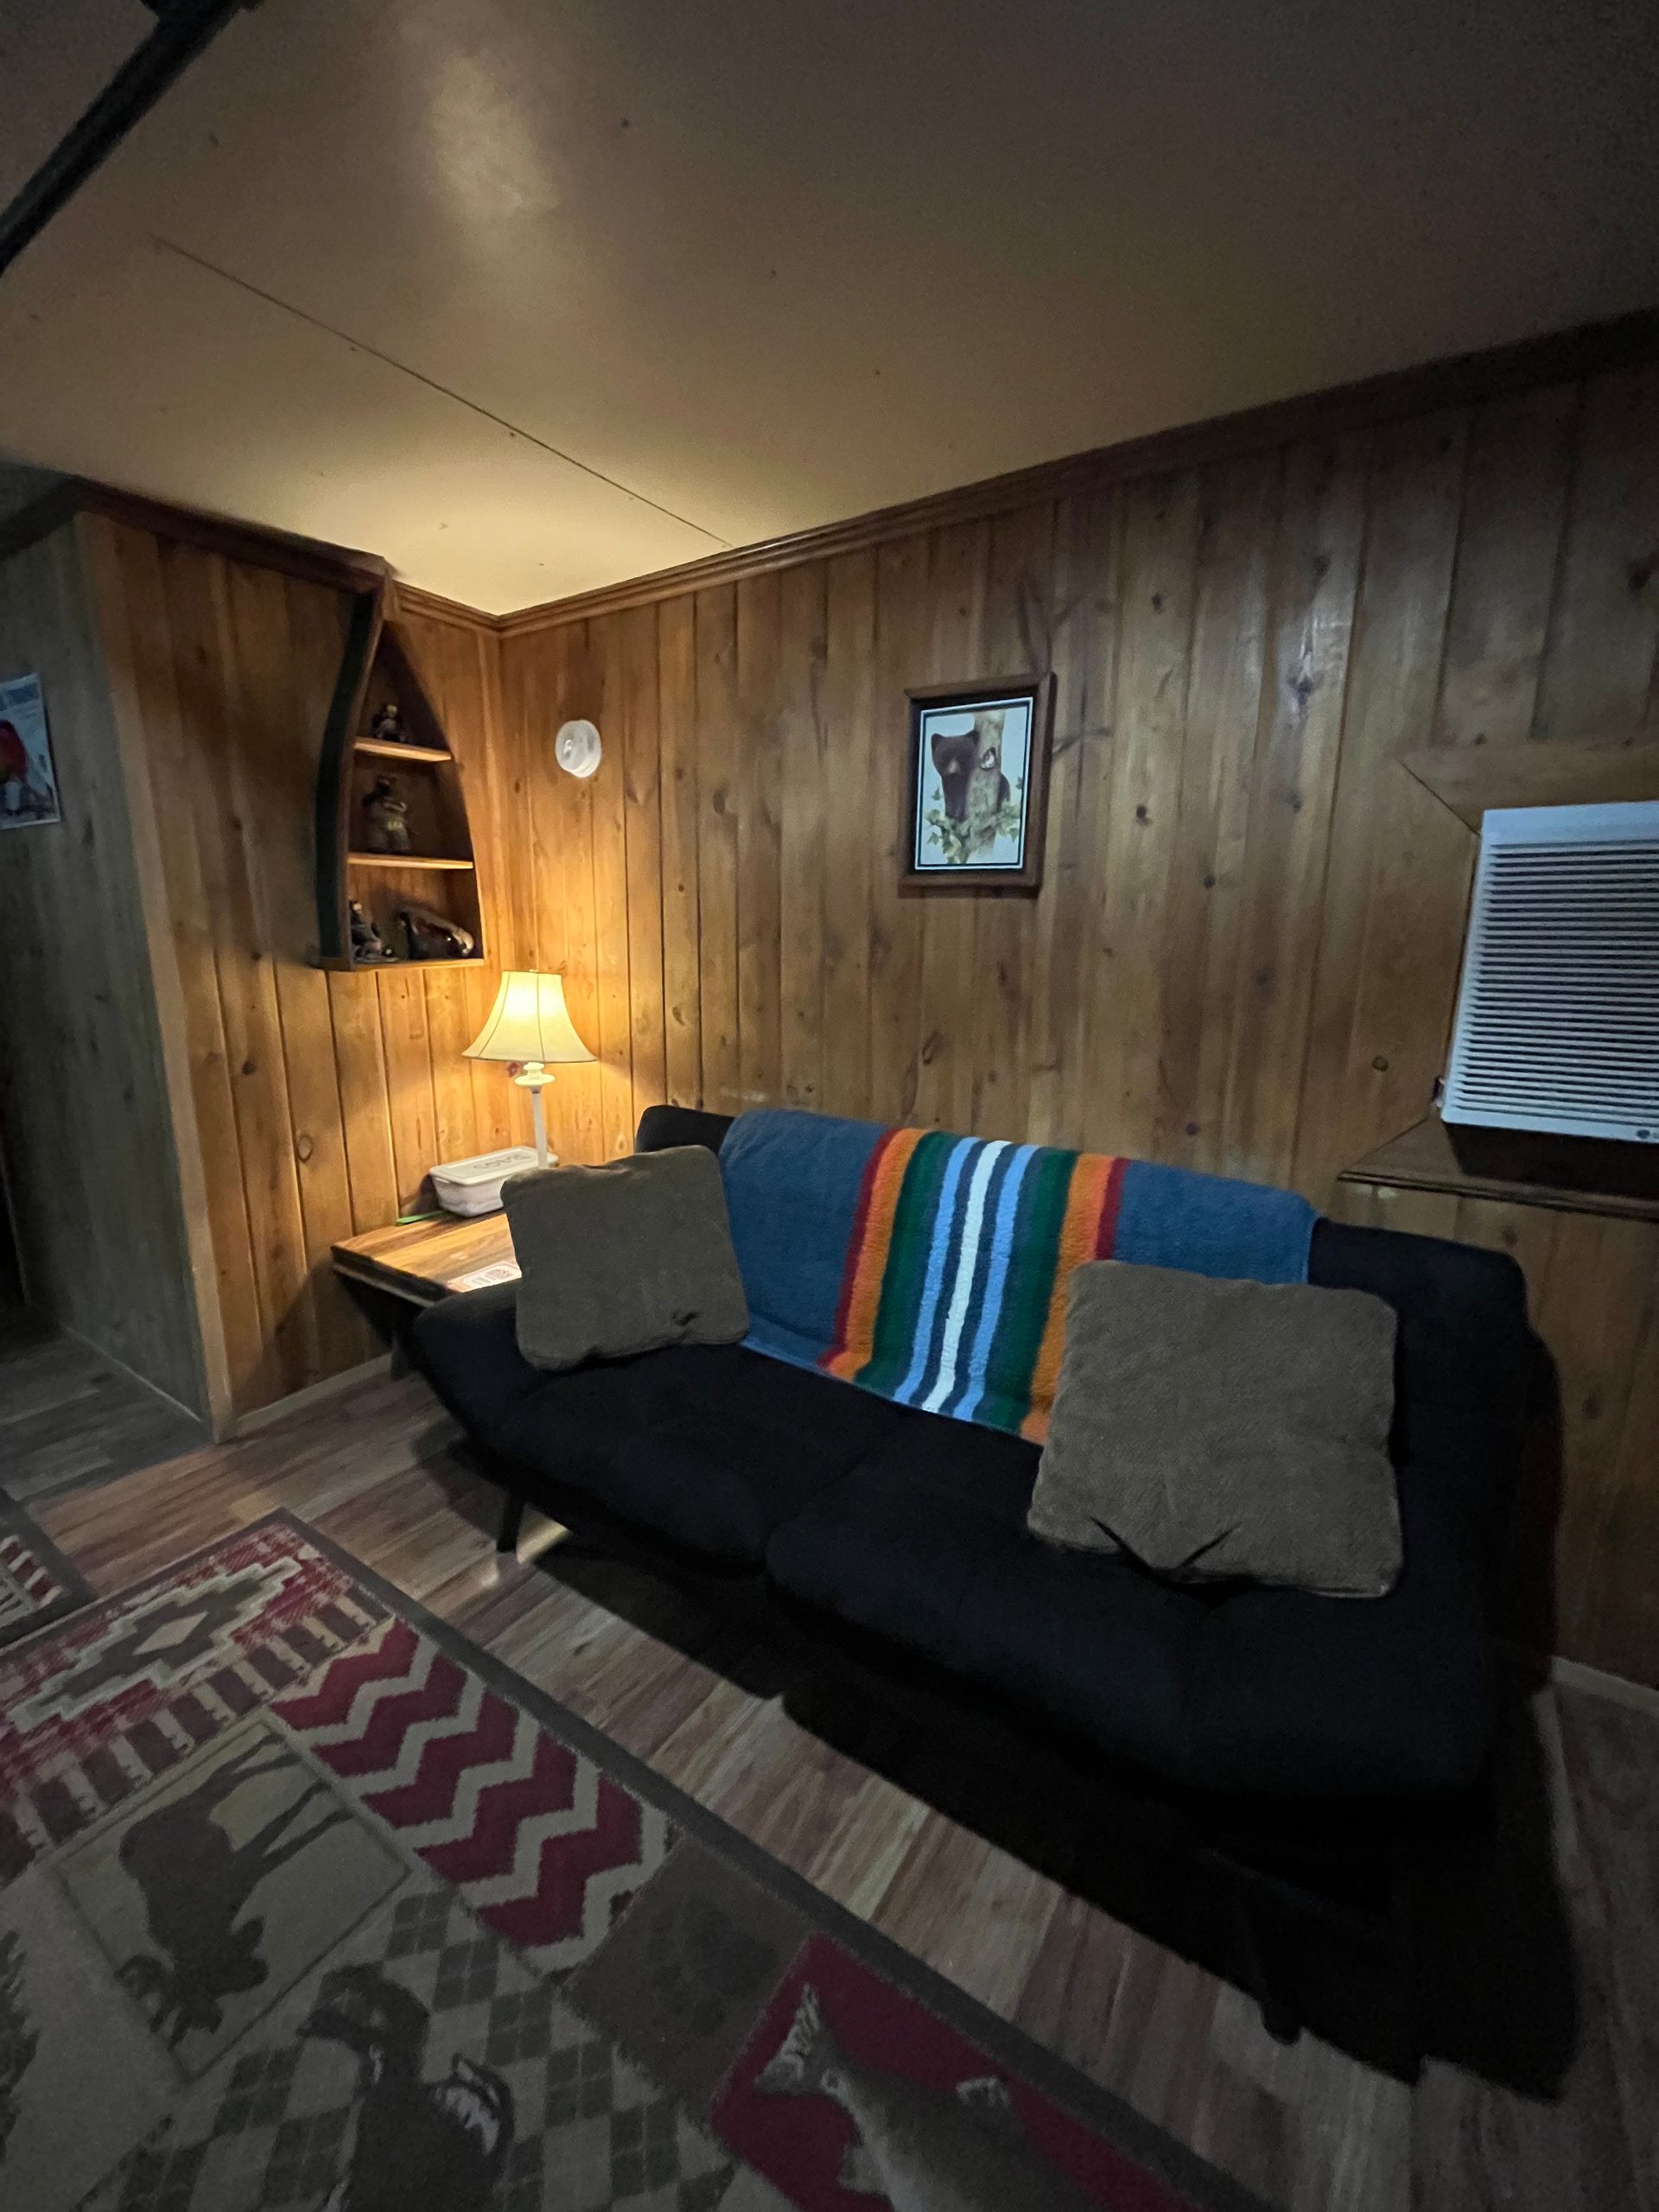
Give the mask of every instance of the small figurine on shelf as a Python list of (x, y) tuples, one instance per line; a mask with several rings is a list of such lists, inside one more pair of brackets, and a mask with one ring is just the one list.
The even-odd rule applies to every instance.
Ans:
[(388, 700), (379, 707), (372, 718), (370, 725), (371, 736), (375, 741), (384, 743), (402, 743), (410, 741), (410, 734), (404, 723), (396, 702)]
[(415, 901), (400, 906), (397, 914), (408, 946), (408, 957), (416, 960), (461, 959), (474, 957), (477, 940), (468, 930), (433, 908)]
[(362, 801), (363, 849), (371, 852), (399, 855), (411, 852), (408, 802), (401, 796), (391, 777), (384, 774), (378, 777)]
[(358, 900), (348, 901), (352, 956), (355, 963), (363, 964), (392, 961), (396, 957), (383, 938), (377, 925)]

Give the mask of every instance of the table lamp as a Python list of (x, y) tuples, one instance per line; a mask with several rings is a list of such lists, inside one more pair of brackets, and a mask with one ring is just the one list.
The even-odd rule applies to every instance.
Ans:
[(550, 1164), (542, 1090), (553, 1080), (552, 1065), (593, 1062), (595, 1057), (576, 1033), (566, 1005), (562, 976), (526, 971), (504, 972), (494, 1004), (480, 1033), (465, 1050), (465, 1057), (510, 1064), (513, 1081), (531, 1092), (537, 1164), (543, 1169)]

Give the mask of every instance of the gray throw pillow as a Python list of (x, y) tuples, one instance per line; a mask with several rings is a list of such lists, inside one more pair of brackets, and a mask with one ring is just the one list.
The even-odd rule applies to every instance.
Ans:
[(517, 1302), (517, 1343), (524, 1359), (539, 1367), (562, 1371), (593, 1357), (621, 1357), (680, 1343), (708, 1344), (736, 1342), (748, 1332), (748, 1308), (730, 1234), (721, 1178), (715, 1155), (702, 1147), (686, 1147), (630, 1155), (600, 1166), (563, 1166), (512, 1177), (502, 1192), (522, 1276)]
[(1160, 1575), (1192, 1582), (1236, 1578), (1351, 1598), (1384, 1594), (1402, 1564), (1397, 1488), (1387, 1447), (1392, 1414), (1395, 1314), (1383, 1300), (1358, 1291), (1215, 1280), (1182, 1271), (1106, 1262), (1079, 1266), (1071, 1280), (1062, 1367), (1027, 1522), (1033, 1533), (1057, 1544), (1109, 1552), (1121, 1548)]

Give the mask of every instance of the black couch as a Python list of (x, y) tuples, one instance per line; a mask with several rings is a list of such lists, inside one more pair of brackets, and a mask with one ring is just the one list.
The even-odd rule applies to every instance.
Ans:
[[(1205, 1789), (1366, 1798), (1457, 1791), (1478, 1776), (1494, 1726), (1493, 1665), (1486, 1623), (1486, 1583), (1519, 1451), (1531, 1347), (1521, 1272), (1508, 1257), (1450, 1243), (1320, 1221), (1314, 1233), (1309, 1280), (1380, 1294), (1400, 1317), (1395, 1457), (1406, 1566), (1394, 1592), (1378, 1600), (1344, 1600), (1249, 1586), (1216, 1592), (1167, 1585), (1121, 1559), (1067, 1554), (1038, 1541), (1024, 1527), (1039, 1449), (1023, 1440), (912, 1409), (738, 1347), (680, 1347), (553, 1376), (528, 1365), (517, 1351), (512, 1285), (443, 1300), (415, 1324), (415, 1356), (439, 1394), (517, 1496), (564, 1516), (582, 1498), (718, 1568), (764, 1571), (789, 1596), (1021, 1703), (1100, 1750)], [(641, 1122), (639, 1147), (721, 1141), (724, 1118), (658, 1108)]]
[[(1488, 1585), (1522, 1444), (1533, 1355), (1521, 1271), (1508, 1257), (1462, 1245), (1320, 1220), (1313, 1235), (1309, 1280), (1380, 1294), (1399, 1315), (1395, 1457), (1403, 1522), (1405, 1571), (1387, 1598), (1351, 1601), (1250, 1586), (1207, 1591), (1162, 1583), (1125, 1559), (1071, 1554), (1043, 1544), (1024, 1527), (1039, 1449), (1020, 1439), (912, 1409), (737, 1347), (680, 1347), (553, 1376), (529, 1366), (517, 1352), (512, 1286), (448, 1299), (418, 1317), (411, 1354), (509, 1493), (507, 1537), (525, 1500), (570, 1526), (644, 1535), (668, 1558), (761, 1587), (795, 1620), (817, 1624), (824, 1648), (853, 1652), (867, 1681), (946, 1685), (969, 1711), (980, 1707), (1069, 1745), (1075, 1759), (1137, 1770), (1212, 1806), (1283, 1806), (1305, 1837), (1319, 1813), (1364, 1837), (1382, 1834), (1394, 1808), (1445, 1802), (1477, 1783), (1492, 1738), (1497, 1695), (1486, 1614)], [(722, 1141), (726, 1118), (660, 1107), (642, 1118), (639, 1148)]]

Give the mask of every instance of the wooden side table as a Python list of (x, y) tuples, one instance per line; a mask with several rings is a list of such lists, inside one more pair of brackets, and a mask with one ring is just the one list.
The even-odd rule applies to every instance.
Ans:
[(464, 1217), (442, 1214), (423, 1220), (378, 1228), (334, 1244), (331, 1254), (334, 1268), (372, 1327), (391, 1347), (394, 1375), (404, 1370), (404, 1338), (416, 1313), (452, 1293), (484, 1287), (486, 1281), (512, 1279), (493, 1270), (518, 1270), (507, 1217), (503, 1210), (483, 1217)]
[(424, 1220), (372, 1230), (332, 1246), (333, 1266), (343, 1280), (422, 1308), (455, 1291), (482, 1286), (472, 1280), (486, 1269), (517, 1266), (505, 1211), (469, 1218), (442, 1214)]

